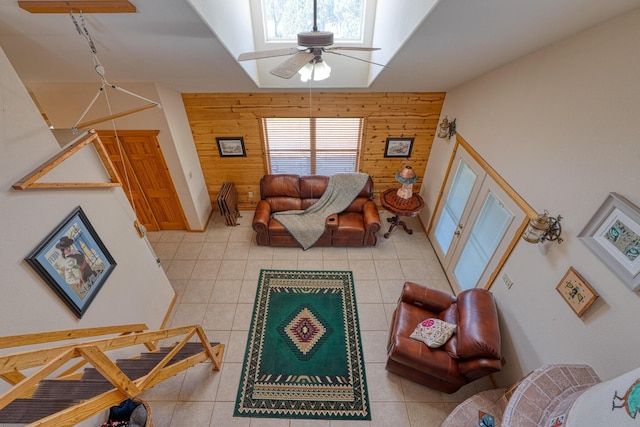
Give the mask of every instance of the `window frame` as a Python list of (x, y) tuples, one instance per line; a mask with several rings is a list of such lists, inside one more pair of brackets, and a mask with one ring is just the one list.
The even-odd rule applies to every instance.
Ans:
[[(271, 150), (269, 145), (268, 126), (268, 120), (273, 119), (302, 120), (309, 121), (309, 149), (292, 150), (292, 151), (309, 152), (309, 175), (317, 175), (317, 154), (324, 152), (342, 152), (355, 154), (355, 164), (353, 172), (358, 172), (360, 169), (365, 123), (365, 117), (263, 117), (259, 119), (261, 124), (260, 129), (264, 149), (265, 167), (268, 174), (279, 173), (293, 173), (288, 171), (280, 172), (273, 172), (272, 167)], [(355, 150), (351, 149), (317, 149), (317, 121), (325, 119), (334, 120), (358, 120), (357, 140)]]

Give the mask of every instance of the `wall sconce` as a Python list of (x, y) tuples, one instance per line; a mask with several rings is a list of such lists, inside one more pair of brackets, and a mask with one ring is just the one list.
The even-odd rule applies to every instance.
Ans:
[(548, 211), (545, 210), (543, 214), (539, 214), (536, 218), (531, 218), (521, 237), (529, 243), (540, 243), (546, 241), (556, 241), (560, 243), (564, 240), (560, 238), (561, 232), (560, 222), (562, 218), (559, 214), (557, 217), (550, 217)]
[(414, 171), (411, 166), (407, 165), (400, 171), (395, 176), (396, 180), (402, 184), (402, 187), (398, 189), (396, 193), (399, 198), (406, 199), (411, 199), (413, 191), (412, 190), (413, 184), (417, 181), (417, 177)]
[(444, 138), (449, 139), (456, 134), (456, 121), (455, 117), (450, 123), (446, 115), (445, 117), (439, 126), (439, 128), (437, 136), (440, 138)]

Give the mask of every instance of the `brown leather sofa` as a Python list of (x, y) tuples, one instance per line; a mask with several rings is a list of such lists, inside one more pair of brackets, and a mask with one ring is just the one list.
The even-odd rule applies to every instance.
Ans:
[[(299, 246), (297, 242), (279, 222), (271, 218), (272, 213), (290, 210), (303, 210), (317, 202), (324, 192), (329, 180), (327, 176), (301, 176), (289, 174), (270, 174), (264, 176), (260, 182), (261, 199), (256, 206), (252, 225), (256, 233), (257, 244), (263, 246), (289, 247)], [(381, 227), (380, 219), (377, 207), (373, 199), (373, 183), (370, 176), (363, 189), (347, 209), (340, 213), (329, 216), (325, 224), (325, 231), (314, 246), (375, 246), (377, 242), (377, 233)]]
[[(501, 369), (501, 343), (497, 312), (492, 293), (483, 289), (475, 288), (461, 292), (457, 297), (443, 292), (425, 287), (412, 282), (405, 282), (397, 307), (393, 314), (388, 344), (387, 370), (433, 389), (452, 394), (464, 385)], [(440, 348), (431, 348), (420, 342), (409, 337), (418, 324), (428, 318), (436, 318), (457, 325), (456, 333)]]

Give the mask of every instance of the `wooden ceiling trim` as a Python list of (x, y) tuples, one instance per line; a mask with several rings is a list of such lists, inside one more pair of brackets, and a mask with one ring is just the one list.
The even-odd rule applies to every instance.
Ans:
[(134, 13), (138, 10), (129, 0), (67, 0), (63, 1), (51, 0), (20, 0), (18, 3), (19, 7), (31, 13), (63, 13), (76, 12), (89, 13)]

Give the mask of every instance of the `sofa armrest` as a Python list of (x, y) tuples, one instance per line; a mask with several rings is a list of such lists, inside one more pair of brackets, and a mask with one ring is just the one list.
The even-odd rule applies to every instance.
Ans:
[(402, 292), (400, 296), (400, 301), (411, 304), (415, 306), (423, 308), (433, 313), (439, 313), (447, 309), (450, 305), (456, 301), (455, 296), (446, 293), (438, 290), (428, 288), (424, 286), (409, 281), (404, 284)]
[(380, 230), (382, 226), (381, 223), (380, 218), (376, 204), (372, 201), (367, 201), (363, 206), (362, 212), (363, 216), (363, 220), (365, 231), (365, 239), (364, 243), (368, 245), (375, 246), (377, 242), (377, 234)]
[(363, 218), (365, 229), (371, 228), (375, 228), (375, 232), (379, 231), (381, 227), (381, 223), (379, 213), (376, 204), (372, 201), (367, 201), (363, 206)]
[(333, 215), (329, 215), (326, 219), (325, 224), (326, 229), (331, 230), (337, 230), (339, 227), (339, 218), (338, 214), (331, 214)]
[(271, 215), (271, 207), (267, 201), (263, 200), (259, 200), (255, 210), (253, 219), (252, 224), (254, 231), (256, 231), (256, 240), (258, 245), (265, 246), (269, 246), (269, 237), (268, 226)]

